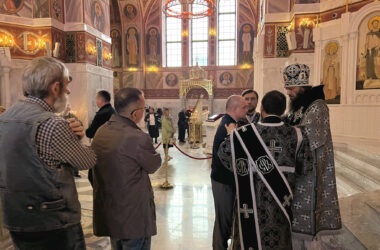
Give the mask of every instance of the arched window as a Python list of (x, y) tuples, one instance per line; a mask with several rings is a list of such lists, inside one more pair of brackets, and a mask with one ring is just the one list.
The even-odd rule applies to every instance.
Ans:
[[(191, 20), (191, 30), (190, 37), (191, 41), (190, 48), (190, 66), (194, 66), (198, 60), (200, 66), (208, 66), (208, 48), (209, 26), (209, 20), (208, 16), (203, 18)], [(208, 8), (201, 5), (192, 5), (192, 12), (200, 12)]]
[[(182, 65), (182, 49), (181, 32), (182, 34), (181, 25), (181, 19), (170, 17), (164, 16), (165, 20), (166, 32), (165, 31), (166, 37), (165, 36), (166, 40), (165, 39), (166, 45), (166, 59), (165, 66), (170, 67), (181, 67)], [(173, 7), (174, 10), (181, 11), (181, 5)]]
[(217, 38), (218, 36), (217, 55), (217, 65), (221, 66), (228, 65), (236, 65), (236, 0), (219, 0), (218, 7), (218, 31)]

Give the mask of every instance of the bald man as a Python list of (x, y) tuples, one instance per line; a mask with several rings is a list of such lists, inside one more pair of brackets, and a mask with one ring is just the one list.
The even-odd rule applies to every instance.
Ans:
[(233, 210), (235, 198), (234, 181), (234, 175), (224, 167), (217, 154), (219, 146), (225, 139), (227, 135), (227, 128), (232, 126), (245, 117), (248, 111), (248, 105), (243, 97), (237, 95), (233, 95), (228, 98), (226, 105), (226, 113), (221, 122), (214, 137), (213, 150), (212, 167), (211, 178), (215, 209), (215, 219), (213, 235), (213, 250), (224, 250), (228, 247), (227, 242), (231, 235), (231, 231), (233, 218)]

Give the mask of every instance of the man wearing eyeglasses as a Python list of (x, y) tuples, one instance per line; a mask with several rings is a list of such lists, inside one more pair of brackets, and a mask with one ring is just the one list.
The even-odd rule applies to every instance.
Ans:
[(161, 157), (155, 150), (150, 136), (142, 131), (137, 125), (143, 119), (145, 107), (145, 101), (141, 91), (135, 88), (123, 88), (115, 96), (115, 106), (116, 114), (112, 115), (108, 122), (98, 129), (91, 145), (98, 157), (97, 163), (93, 170), (94, 211), (93, 215), (94, 235), (99, 236), (110, 236), (113, 250), (136, 249), (143, 250), (150, 249), (151, 237), (157, 233), (154, 197), (149, 175), (154, 173), (161, 165)]

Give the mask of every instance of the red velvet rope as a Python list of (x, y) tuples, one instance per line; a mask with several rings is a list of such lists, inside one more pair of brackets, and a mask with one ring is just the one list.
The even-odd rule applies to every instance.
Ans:
[(203, 158), (199, 158), (191, 156), (184, 152), (174, 143), (172, 144), (183, 154), (188, 157), (192, 159), (199, 160), (207, 160), (212, 158), (212, 156)]
[(156, 151), (162, 143), (160, 142), (155, 148)]

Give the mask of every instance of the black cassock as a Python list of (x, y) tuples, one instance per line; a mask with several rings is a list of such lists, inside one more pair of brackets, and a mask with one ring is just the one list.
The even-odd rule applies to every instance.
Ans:
[(294, 175), (296, 164), (296, 154), (301, 143), (302, 136), (299, 130), (285, 124), (277, 117), (269, 117), (256, 125), (250, 124), (235, 130), (229, 138), (220, 146), (218, 154), (223, 164), (234, 173), (237, 197), (234, 232), (233, 249), (259, 249), (271, 250), (292, 249), (291, 236), (291, 212), (290, 205), (292, 197), (292, 188), (294, 184)]
[(178, 115), (178, 137), (179, 141), (184, 141), (185, 139), (186, 130), (188, 126), (188, 119), (184, 111), (180, 111)]

